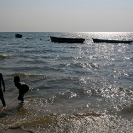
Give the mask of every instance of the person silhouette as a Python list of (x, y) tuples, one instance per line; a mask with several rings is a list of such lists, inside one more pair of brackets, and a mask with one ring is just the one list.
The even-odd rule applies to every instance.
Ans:
[[(4, 107), (6, 106), (6, 104), (4, 98), (3, 91), (5, 94), (5, 83), (4, 82), (2, 73), (0, 73), (0, 98)], [(2, 91), (2, 87), (3, 85), (3, 89)]]
[(29, 87), (29, 86), (24, 83), (20, 82), (20, 77), (19, 76), (15, 76), (14, 79), (15, 86), (18, 88), (19, 92), (18, 100), (20, 100), (23, 104), (24, 100), (24, 95), (27, 91), (28, 93)]

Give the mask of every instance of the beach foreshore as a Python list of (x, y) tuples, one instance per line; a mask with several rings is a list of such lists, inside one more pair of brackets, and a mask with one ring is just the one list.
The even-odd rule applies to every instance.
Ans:
[(1, 128), (0, 133), (34, 133), (34, 132), (26, 130), (24, 130), (18, 127), (19, 128), (14, 128), (2, 129)]

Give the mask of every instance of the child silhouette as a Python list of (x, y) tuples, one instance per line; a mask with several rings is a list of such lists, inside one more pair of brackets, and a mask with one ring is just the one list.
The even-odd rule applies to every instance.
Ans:
[(18, 100), (22, 101), (23, 104), (24, 100), (24, 95), (27, 91), (28, 93), (29, 87), (29, 86), (24, 83), (20, 82), (20, 77), (19, 76), (15, 76), (14, 79), (15, 86), (18, 88), (19, 92)]
[[(0, 72), (0, 98), (2, 102), (3, 106), (6, 106), (5, 99), (4, 101), (3, 91), (5, 94), (5, 84), (3, 78), (3, 76)], [(3, 85), (3, 90), (2, 92), (2, 87), (1, 86)], [(2, 82), (2, 85), (1, 84)]]

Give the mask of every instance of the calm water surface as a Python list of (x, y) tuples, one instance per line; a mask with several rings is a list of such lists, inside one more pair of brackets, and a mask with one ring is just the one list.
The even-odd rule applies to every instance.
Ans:
[[(46, 32), (42, 33), (21, 33), (24, 37), (19, 39), (15, 38), (15, 33), (0, 33), (0, 71), (3, 75), (6, 87), (5, 99), (7, 104), (7, 108), (3, 110), (1, 102), (0, 121), (0, 128), (16, 127), (19, 126), (25, 129), (29, 129), (37, 133), (51, 132), (60, 133), (89, 133), (87, 132), (100, 133), (133, 132), (133, 84), (132, 86), (133, 78), (133, 43), (129, 44), (119, 44), (93, 43), (92, 38), (96, 38), (126, 40), (133, 40), (133, 33), (58, 33), (51, 33)], [(16, 75), (20, 76), (21, 80), (30, 86), (30, 91), (25, 96), (25, 102), (22, 106), (17, 99), (18, 95), (18, 90), (14, 87), (13, 79)], [(82, 37), (87, 40), (82, 44), (55, 43), (51, 42), (49, 36), (70, 37)]]

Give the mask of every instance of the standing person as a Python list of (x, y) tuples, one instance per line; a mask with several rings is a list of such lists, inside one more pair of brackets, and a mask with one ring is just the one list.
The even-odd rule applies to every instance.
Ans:
[[(0, 72), (0, 98), (4, 107), (6, 106), (5, 99), (4, 101), (3, 91), (5, 94), (5, 84), (3, 78), (3, 76)], [(2, 91), (2, 87), (3, 85), (3, 89)], [(2, 83), (2, 84), (1, 85), (1, 83)]]
[(14, 79), (15, 86), (18, 88), (19, 92), (18, 100), (22, 101), (23, 104), (24, 99), (24, 95), (27, 91), (28, 93), (29, 87), (29, 86), (24, 83), (20, 82), (20, 77), (19, 76), (15, 76)]

